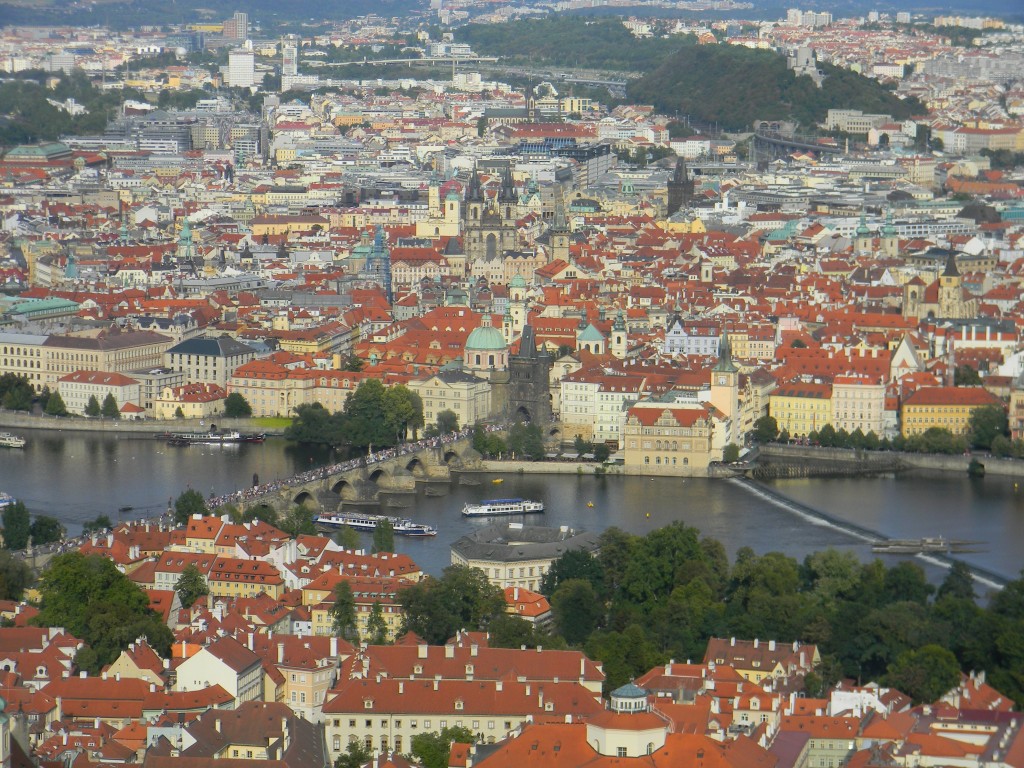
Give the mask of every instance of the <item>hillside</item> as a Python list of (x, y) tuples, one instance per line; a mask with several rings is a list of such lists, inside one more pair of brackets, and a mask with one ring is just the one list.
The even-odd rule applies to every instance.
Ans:
[(252, 19), (267, 25), (284, 22), (314, 19), (321, 20), (342, 20), (374, 13), (384, 16), (401, 15), (426, 5), (425, 0), (304, 0), (291, 3), (272, 0), (174, 0), (168, 3), (161, 0), (115, 0), (111, 2), (67, 3), (56, 0), (0, 4), (0, 18), (6, 24), (48, 24), (103, 25), (119, 29), (149, 25), (177, 24), (203, 20), (218, 21), (230, 17), (234, 11), (247, 11)]
[(696, 44), (691, 36), (682, 37), (637, 39), (616, 19), (588, 20), (573, 16), (551, 16), (540, 19), (525, 20), (504, 24), (471, 24), (456, 30), (456, 39), (470, 44), (481, 54), (501, 57), (505, 63), (607, 70), (646, 72), (655, 69), (665, 58), (684, 46)]
[(629, 84), (627, 91), (630, 100), (652, 104), (661, 112), (669, 114), (679, 113), (708, 124), (715, 123), (728, 130), (747, 130), (756, 119), (794, 119), (806, 127), (823, 120), (829, 108), (852, 108), (874, 113), (887, 113), (901, 119), (925, 112), (923, 106), (915, 100), (901, 100), (874, 80), (828, 65), (821, 65), (827, 76), (820, 90), (808, 77), (797, 77), (787, 68), (785, 59), (775, 53), (725, 45), (684, 47), (672, 54), (656, 69)]

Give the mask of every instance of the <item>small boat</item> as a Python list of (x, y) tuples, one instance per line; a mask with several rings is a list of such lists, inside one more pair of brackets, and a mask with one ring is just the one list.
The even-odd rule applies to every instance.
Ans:
[(0, 511), (16, 503), (17, 500), (12, 496), (5, 492), (0, 492)]
[(0, 434), (0, 447), (17, 448), (23, 448), (27, 443), (26, 439), (8, 432), (4, 432)]
[(127, 513), (133, 511), (133, 506), (127, 505), (123, 506), (118, 507), (118, 512), (121, 513)]
[(466, 517), (489, 516), (501, 516), (540, 513), (544, 511), (544, 504), (541, 502), (528, 500), (520, 498), (508, 498), (504, 499), (491, 499), (482, 501), (477, 504), (466, 503), (461, 513)]
[(594, 503), (591, 501), (589, 502), (588, 502), (586, 506), (589, 508), (593, 508), (594, 507)]
[(423, 524), (415, 523), (408, 519), (371, 514), (338, 512), (318, 515), (314, 519), (315, 524), (330, 528), (350, 527), (358, 531), (373, 531), (381, 521), (388, 521), (392, 524), (395, 535), (422, 537), (438, 535), (436, 527)]
[(939, 553), (972, 553), (980, 551), (973, 548), (983, 543), (978, 541), (950, 540), (941, 537), (928, 537), (917, 539), (891, 539), (876, 542), (872, 544), (872, 552), (887, 554), (916, 554)]
[(504, 478), (496, 478), (491, 481), (494, 484), (500, 484), (504, 482)]

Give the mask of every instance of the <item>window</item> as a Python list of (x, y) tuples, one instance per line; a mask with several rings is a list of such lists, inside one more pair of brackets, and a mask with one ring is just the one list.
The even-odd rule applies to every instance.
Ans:
[(623, 747), (619, 746), (621, 747), (617, 747), (617, 756), (620, 757), (627, 757), (627, 747)]

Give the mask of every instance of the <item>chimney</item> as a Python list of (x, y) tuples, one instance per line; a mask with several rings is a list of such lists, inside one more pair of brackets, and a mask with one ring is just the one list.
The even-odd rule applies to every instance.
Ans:
[(756, 650), (759, 646), (759, 642), (758, 638), (754, 638), (753, 642), (753, 646)]
[(254, 634), (250, 631), (247, 635), (247, 647), (251, 652), (254, 648)]
[(418, 647), (417, 657), (420, 659), (426, 659), (428, 656), (429, 645), (425, 644), (419, 644)]
[(439, 687), (439, 680), (435, 678), (433, 681), (433, 691), (437, 691)]
[(478, 654), (479, 647), (477, 643), (470, 644), (470, 653), (471, 657), (476, 657)]
[(730, 646), (733, 647), (735, 646), (736, 639), (735, 637), (731, 637), (730, 640)]
[(284, 643), (278, 643), (277, 647), (278, 653), (277, 655), (278, 659), (278, 664), (282, 664), (284, 662), (285, 648)]
[(775, 640), (770, 640), (769, 643), (768, 647), (769, 651), (775, 651), (776, 647), (776, 643)]
[(290, 735), (289, 722), (287, 717), (281, 717), (282, 741), (282, 747), (281, 752), (282, 754), (287, 751), (290, 745)]
[(221, 719), (222, 718), (218, 717), (214, 719), (214, 725), (215, 731), (220, 732), (221, 732)]
[(531, 686), (528, 682), (525, 687), (525, 695), (530, 697), (531, 693)]
[(445, 658), (449, 659), (454, 658), (454, 650), (455, 650), (453, 645), (447, 644), (449, 645), (445, 645)]
[(335, 636), (331, 636), (330, 641), (330, 655), (335, 658), (338, 654), (338, 638)]
[(496, 692), (502, 692), (503, 690), (503, 682), (500, 680), (496, 680), (495, 683), (495, 688)]
[(398, 685), (398, 693), (403, 695), (404, 691), (404, 682), (399, 680)]

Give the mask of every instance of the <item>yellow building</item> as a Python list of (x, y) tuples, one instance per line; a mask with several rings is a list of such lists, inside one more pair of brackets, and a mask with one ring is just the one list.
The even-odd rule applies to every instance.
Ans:
[(832, 421), (832, 384), (796, 382), (778, 387), (769, 397), (769, 414), (776, 419), (780, 431), (784, 430), (794, 437), (805, 437), (813, 431), (817, 431)]
[(238, 558), (216, 557), (207, 577), (207, 583), (211, 596), (238, 597), (253, 597), (263, 592), (276, 601), (284, 590), (284, 581), (274, 566), (267, 562), (259, 560), (245, 560)]
[(1003, 403), (1000, 399), (983, 388), (979, 387), (932, 387), (919, 389), (903, 401), (901, 408), (901, 434), (905, 437), (920, 434), (933, 427), (947, 429), (955, 435), (963, 435), (969, 432), (970, 419), (974, 411), (980, 408), (991, 406), (1003, 408)]
[(177, 418), (192, 419), (207, 419), (223, 412), (227, 391), (218, 385), (197, 383), (173, 387), (164, 387), (153, 403), (153, 418), (169, 420)]

